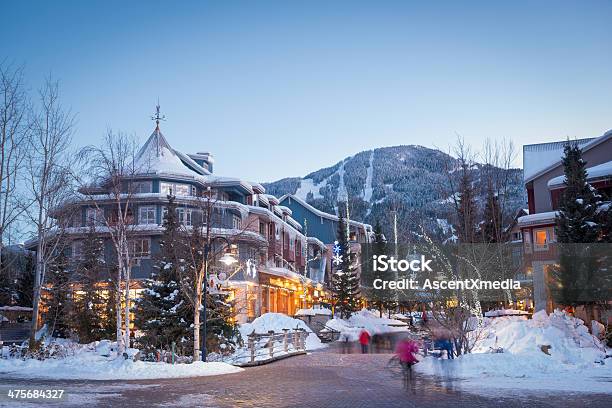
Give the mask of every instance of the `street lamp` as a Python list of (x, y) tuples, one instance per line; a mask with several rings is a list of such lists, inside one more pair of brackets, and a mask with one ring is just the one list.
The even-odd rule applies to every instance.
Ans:
[(208, 260), (213, 242), (218, 239), (226, 242), (227, 248), (225, 252), (219, 260), (226, 265), (229, 266), (239, 261), (230, 253), (232, 245), (226, 237), (220, 236), (215, 236), (217, 237), (210, 238), (205, 245), (204, 252), (205, 272), (203, 290), (203, 303), (202, 307), (203, 319), (203, 329), (202, 352), (202, 361), (206, 363), (207, 350), (206, 346), (207, 334), (207, 299), (206, 299), (208, 283)]

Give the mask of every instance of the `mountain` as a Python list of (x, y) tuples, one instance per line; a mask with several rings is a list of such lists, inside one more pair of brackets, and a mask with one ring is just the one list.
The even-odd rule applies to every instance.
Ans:
[[(457, 185), (459, 163), (455, 158), (439, 150), (413, 145), (406, 146), (402, 145), (365, 151), (344, 159), (332, 166), (315, 171), (302, 178), (298, 177), (285, 178), (264, 185), (268, 193), (279, 196), (290, 193), (296, 195), (322, 211), (337, 213), (338, 202), (346, 202), (348, 197), (350, 218), (372, 224), (380, 222), (387, 236), (391, 236), (392, 214), (397, 213), (399, 231), (418, 231), (421, 226), (442, 236), (452, 236), (452, 196), (453, 192), (449, 185)], [(483, 178), (486, 170), (493, 170), (497, 177), (508, 178), (504, 214), (508, 219), (520, 208), (526, 206), (526, 193), (522, 183), (523, 173), (521, 169), (502, 170), (475, 163), (471, 170), (474, 183), (478, 193), (477, 201), (482, 208), (485, 195)]]

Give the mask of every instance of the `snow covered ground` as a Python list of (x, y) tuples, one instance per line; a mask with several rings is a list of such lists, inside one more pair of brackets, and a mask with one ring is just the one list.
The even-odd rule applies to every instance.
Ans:
[(14, 378), (86, 379), (91, 380), (133, 380), (190, 377), (226, 374), (239, 372), (243, 369), (221, 362), (197, 362), (190, 364), (173, 364), (126, 360), (122, 357), (106, 356), (107, 352), (106, 343), (102, 342), (102, 347), (96, 349), (97, 342), (86, 345), (79, 345), (72, 348), (73, 353), (64, 358), (49, 358), (45, 360), (28, 359), (24, 360), (16, 358), (0, 359), (0, 377), (7, 376)]
[(350, 341), (357, 341), (360, 333), (364, 329), (370, 333), (370, 335), (397, 332), (407, 332), (407, 323), (395, 319), (391, 319), (384, 317), (380, 318), (378, 312), (363, 309), (354, 314), (348, 319), (343, 319), (337, 318), (331, 319), (325, 324), (330, 328), (341, 332), (341, 336), (348, 336)]
[[(425, 359), (415, 366), (418, 372), (441, 377), (447, 380), (458, 380), (458, 385), (468, 391), (478, 391), (482, 388), (501, 389), (509, 388), (531, 390), (612, 393), (612, 358), (605, 359), (606, 352), (610, 353), (597, 338), (589, 334), (582, 321), (569, 316), (562, 312), (557, 311), (548, 315), (544, 312), (537, 312), (530, 321), (523, 317), (503, 317), (492, 319), (486, 319), (484, 328), (479, 335), (480, 339), (470, 354), (462, 356), (454, 360), (438, 360), (430, 357)], [(492, 353), (491, 350), (503, 348), (503, 353)]]

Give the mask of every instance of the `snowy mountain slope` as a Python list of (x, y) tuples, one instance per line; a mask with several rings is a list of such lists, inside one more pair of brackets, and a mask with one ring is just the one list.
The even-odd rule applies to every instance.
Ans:
[[(332, 166), (315, 171), (303, 177), (288, 178), (265, 184), (266, 191), (277, 196), (289, 193), (296, 195), (323, 211), (336, 213), (338, 201), (343, 201), (349, 196), (351, 218), (370, 223), (380, 221), (383, 226), (390, 225), (392, 211), (397, 211), (400, 227), (404, 224), (412, 226), (419, 224), (426, 224), (444, 236), (450, 229), (440, 227), (450, 222), (450, 205), (447, 168), (454, 168), (457, 164), (455, 159), (441, 151), (420, 146), (411, 145), (379, 148), (358, 153), (339, 162)], [(522, 169), (511, 169), (507, 174), (511, 179), (506, 211), (507, 215), (513, 214), (517, 209), (525, 206), (526, 198), (522, 180)], [(473, 169), (474, 184), (478, 188), (483, 165), (476, 165)], [(478, 191), (480, 202), (484, 197), (484, 191)], [(451, 178), (458, 172), (451, 171)]]

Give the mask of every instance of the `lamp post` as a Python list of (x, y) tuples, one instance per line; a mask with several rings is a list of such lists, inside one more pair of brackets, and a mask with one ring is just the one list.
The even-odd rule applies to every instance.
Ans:
[[(203, 336), (201, 350), (202, 348), (202, 361), (206, 362), (207, 354), (206, 339), (207, 341), (207, 299), (206, 299), (208, 283), (208, 274), (209, 256), (212, 245), (216, 239), (224, 241), (227, 245), (227, 249), (231, 249), (231, 243), (226, 237), (220, 236), (215, 236), (217, 237), (209, 238), (204, 247), (204, 257), (205, 267), (203, 291), (203, 306), (202, 310), (203, 314)], [(239, 261), (226, 251), (219, 260), (221, 262), (228, 266)]]

